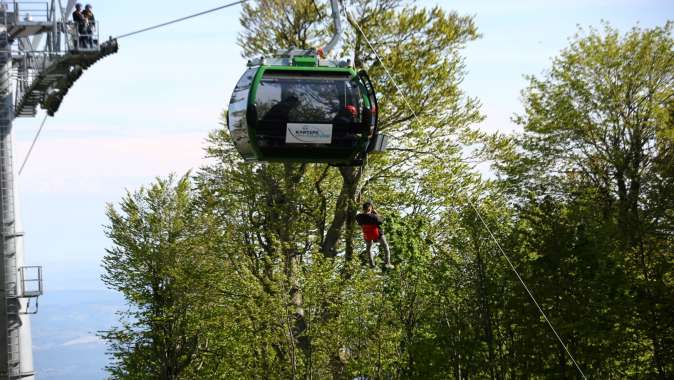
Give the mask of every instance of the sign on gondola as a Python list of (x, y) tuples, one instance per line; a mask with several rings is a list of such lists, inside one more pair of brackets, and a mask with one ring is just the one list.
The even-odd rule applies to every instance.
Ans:
[(291, 144), (330, 144), (332, 140), (332, 124), (315, 124), (293, 123), (288, 123), (286, 131), (286, 143)]

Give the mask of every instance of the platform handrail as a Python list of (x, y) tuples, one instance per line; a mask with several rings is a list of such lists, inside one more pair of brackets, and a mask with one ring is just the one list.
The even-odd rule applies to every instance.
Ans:
[(18, 24), (36, 22), (49, 22), (50, 18), (50, 9), (49, 2), (43, 1), (0, 1), (0, 11), (4, 11), (6, 15), (6, 22), (11, 21)]
[(85, 32), (80, 32), (80, 28), (75, 22), (71, 21), (66, 22), (65, 31), (68, 36), (66, 40), (66, 51), (96, 51), (100, 50), (100, 43), (99, 34), (100, 22), (97, 20), (90, 25), (84, 25)]
[(42, 266), (23, 266), (19, 268), (20, 280), (20, 291), (18, 296), (24, 298), (32, 298), (37, 297), (43, 294), (43, 289)]

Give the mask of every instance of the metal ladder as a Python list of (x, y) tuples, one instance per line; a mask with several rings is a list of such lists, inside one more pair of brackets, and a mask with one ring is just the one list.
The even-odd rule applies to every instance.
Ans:
[[(21, 373), (20, 362), (21, 364), (21, 352), (20, 341), (18, 331), (18, 325), (9, 325), (8, 332), (8, 373), (11, 378), (15, 378), (20, 377)], [(20, 305), (18, 297), (8, 297), (7, 304), (7, 313), (11, 321), (19, 322)]]
[[(16, 274), (5, 272), (3, 277), (5, 281), (2, 285), (4, 297), (7, 322), (7, 330), (0, 333), (5, 334), (7, 345), (7, 359), (6, 376), (11, 379), (21, 378), (21, 351), (19, 333), (20, 321), (20, 310), (21, 306), (17, 292)], [(16, 261), (16, 247), (14, 239), (14, 211), (2, 206), (2, 209), (5, 224), (0, 226), (2, 239), (3, 251), (2, 260), (6, 263)], [(7, 26), (7, 10), (0, 10), (0, 66), (4, 67), (11, 63), (11, 48)], [(0, 101), (11, 103), (11, 79), (9, 70), (0, 69)], [(0, 128), (9, 129), (13, 118), (13, 108), (3, 106), (0, 110)], [(8, 189), (13, 186), (12, 179), (13, 173), (0, 173), (0, 185), (3, 194), (13, 194)], [(0, 154), (3, 160), (12, 160), (11, 152), (6, 145), (0, 142)], [(3, 205), (12, 204), (4, 199), (0, 199)], [(2, 135), (10, 132), (7, 130), (3, 130)]]

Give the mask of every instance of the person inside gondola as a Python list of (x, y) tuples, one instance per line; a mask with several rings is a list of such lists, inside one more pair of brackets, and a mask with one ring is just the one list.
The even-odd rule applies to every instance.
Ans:
[(266, 112), (263, 118), (264, 121), (273, 121), (288, 122), (290, 112), (296, 108), (300, 103), (300, 101), (298, 97), (294, 95), (288, 95), (284, 99), (273, 106), (271, 108), (268, 112)]
[(362, 133), (362, 129), (359, 116), (360, 102), (354, 91), (358, 91), (350, 83), (342, 83), (335, 87), (339, 95), (339, 104), (336, 110), (336, 115), (332, 121), (336, 128), (335, 135), (343, 138), (345, 142), (349, 140), (352, 144), (357, 145), (358, 133)]
[(75, 3), (75, 10), (72, 14), (73, 21), (77, 30), (79, 38), (78, 39), (78, 48), (82, 47), (86, 47), (88, 43), (87, 30), (87, 20), (84, 16), (82, 12), (82, 3)]
[(338, 124), (338, 123), (343, 124), (352, 124), (357, 122), (357, 118), (358, 114), (357, 107), (352, 104), (348, 104), (338, 111), (336, 116), (333, 121), (333, 123)]
[(390, 249), (382, 228), (383, 219), (374, 208), (372, 202), (364, 202), (362, 213), (359, 213), (356, 217), (356, 221), (361, 227), (366, 246), (366, 253), (371, 267), (375, 267), (374, 256), (371, 249), (374, 242), (378, 242), (381, 248), (383, 246), (385, 255), (384, 259), (385, 263), (384, 267), (387, 269), (393, 269), (394, 267), (390, 259)]

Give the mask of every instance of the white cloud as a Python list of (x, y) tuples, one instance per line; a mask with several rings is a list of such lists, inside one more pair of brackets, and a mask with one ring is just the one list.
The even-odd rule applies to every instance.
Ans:
[(104, 343), (101, 338), (98, 337), (93, 335), (86, 335), (67, 341), (61, 345), (65, 347), (70, 346), (80, 345), (97, 344), (102, 344)]

